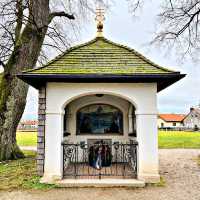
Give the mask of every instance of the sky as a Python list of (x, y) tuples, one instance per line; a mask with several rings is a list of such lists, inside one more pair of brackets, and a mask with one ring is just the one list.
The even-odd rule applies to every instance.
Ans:
[[(187, 74), (185, 78), (157, 94), (158, 100), (158, 109), (159, 113), (185, 113), (189, 112), (190, 107), (198, 105), (200, 102), (200, 63), (194, 63), (190, 58), (180, 62), (180, 57), (173, 48), (170, 52), (165, 49), (154, 46), (148, 44), (153, 37), (153, 32), (155, 31), (156, 15), (159, 11), (159, 1), (148, 1), (138, 15), (140, 17), (135, 17), (129, 12), (130, 8), (128, 7), (127, 0), (121, 0), (119, 1), (115, 1), (115, 3), (107, 13), (106, 11), (106, 18), (104, 28), (104, 36), (113, 41), (133, 48), (154, 62), (164, 67), (180, 71)], [(37, 105), (38, 95), (37, 90), (30, 88), (27, 99), (27, 103), (23, 118), (24, 119), (37, 119)], [(94, 38), (96, 33), (96, 25), (94, 19), (95, 15), (91, 20), (87, 21), (83, 26), (79, 39), (75, 42), (76, 44), (88, 41)]]

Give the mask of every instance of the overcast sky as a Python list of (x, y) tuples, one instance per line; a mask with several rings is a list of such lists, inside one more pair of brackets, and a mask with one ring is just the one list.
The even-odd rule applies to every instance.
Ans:
[[(178, 60), (179, 56), (175, 53), (171, 53), (169, 56), (164, 49), (153, 46), (149, 46), (148, 43), (153, 37), (153, 31), (155, 30), (156, 14), (158, 14), (159, 9), (158, 5), (159, 1), (157, 3), (153, 3), (153, 1), (149, 1), (140, 13), (140, 17), (136, 19), (132, 17), (131, 13), (127, 11), (129, 10), (126, 0), (121, 0), (116, 3), (106, 15), (106, 19), (104, 27), (104, 36), (113, 41), (119, 43), (124, 44), (130, 47), (135, 49), (147, 57), (161, 66), (176, 70), (180, 70), (182, 73), (186, 73), (187, 77), (178, 82), (174, 84), (168, 88), (158, 93), (158, 108), (160, 113), (187, 113), (190, 107), (196, 105), (200, 103), (200, 63), (194, 63), (189, 59), (188, 59), (181, 63)], [(37, 118), (37, 91), (31, 87), (27, 100), (27, 104), (23, 118), (26, 119), (32, 119)], [(96, 27), (95, 22), (92, 18), (90, 22), (85, 23), (84, 29), (81, 34), (79, 41), (76, 41), (76, 43), (81, 43), (90, 40), (94, 38), (96, 33)]]

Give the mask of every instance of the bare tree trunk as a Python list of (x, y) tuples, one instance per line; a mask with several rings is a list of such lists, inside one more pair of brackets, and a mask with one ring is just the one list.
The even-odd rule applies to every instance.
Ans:
[(18, 147), (16, 143), (16, 132), (17, 126), (20, 120), (24, 110), (26, 104), (26, 100), (28, 88), (28, 85), (23, 82), (16, 77), (17, 73), (23, 70), (33, 68), (36, 64), (47, 30), (48, 24), (50, 23), (49, 18), (50, 14), (49, 7), (49, 0), (31, 0), (30, 3), (29, 13), (30, 11), (29, 21), (21, 34), (16, 42), (15, 48), (8, 62), (4, 68), (4, 73), (0, 85), (0, 160), (15, 159), (23, 156), (23, 154)]
[(0, 132), (1, 137), (0, 140), (0, 160), (13, 159), (23, 157), (23, 154), (18, 147), (16, 143), (16, 131), (18, 123), (20, 120), (24, 110), (26, 102), (25, 103), (28, 87), (28, 86), (20, 81), (15, 77), (11, 82), (10, 88), (6, 91), (10, 90), (12, 91), (10, 95), (7, 97), (6, 110), (6, 111), (2, 113), (4, 115), (1, 117), (5, 118), (1, 121)]

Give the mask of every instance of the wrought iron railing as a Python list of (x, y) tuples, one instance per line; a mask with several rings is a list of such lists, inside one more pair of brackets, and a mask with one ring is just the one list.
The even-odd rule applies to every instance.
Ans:
[(117, 142), (113, 143), (107, 143), (103, 141), (99, 141), (92, 144), (87, 144), (83, 142), (81, 143), (73, 144), (63, 143), (63, 174), (64, 178), (99, 178), (99, 179), (108, 177), (113, 178), (136, 178), (137, 174), (137, 143), (133, 141), (125, 144)]

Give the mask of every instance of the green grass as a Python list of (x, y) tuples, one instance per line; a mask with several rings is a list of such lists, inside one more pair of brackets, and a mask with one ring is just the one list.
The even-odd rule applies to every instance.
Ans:
[(36, 146), (37, 142), (37, 132), (17, 132), (17, 142), (19, 146)]
[(164, 178), (161, 176), (160, 178), (160, 182), (156, 183), (148, 183), (147, 186), (151, 186), (160, 187), (165, 187), (166, 186), (166, 182)]
[[(12, 161), (0, 162), (0, 190), (24, 189), (49, 189), (57, 187), (56, 185), (41, 184), (39, 181), (40, 179), (36, 172), (36, 168), (35, 153), (31, 151), (24, 151), (26, 158)], [(200, 148), (200, 133), (194, 132), (183, 132), (173, 131), (169, 132), (161, 131), (159, 133), (159, 148)], [(17, 141), (19, 145), (26, 146), (36, 146), (36, 138), (37, 132), (17, 132)], [(161, 182), (154, 186), (165, 186), (165, 180), (161, 178)], [(200, 165), (200, 157), (198, 157), (197, 161)]]
[(169, 148), (167, 149), (174, 148), (200, 148), (200, 132), (193, 132), (175, 131), (159, 131), (159, 135), (158, 139), (159, 143), (159, 148)]
[(197, 162), (200, 167), (200, 154), (197, 159)]
[(3, 162), (0, 163), (0, 190), (4, 190), (25, 189), (49, 189), (57, 187), (54, 185), (43, 184), (39, 183), (40, 176), (37, 176), (36, 169), (35, 152), (29, 151), (24, 151), (26, 158), (22, 159), (9, 161)]
[[(159, 148), (200, 148), (200, 132), (193, 132), (175, 131), (159, 131), (159, 138), (158, 136), (159, 144)], [(18, 132), (17, 135), (17, 141), (18, 145), (23, 146), (36, 146), (37, 142), (37, 133), (35, 132)]]

